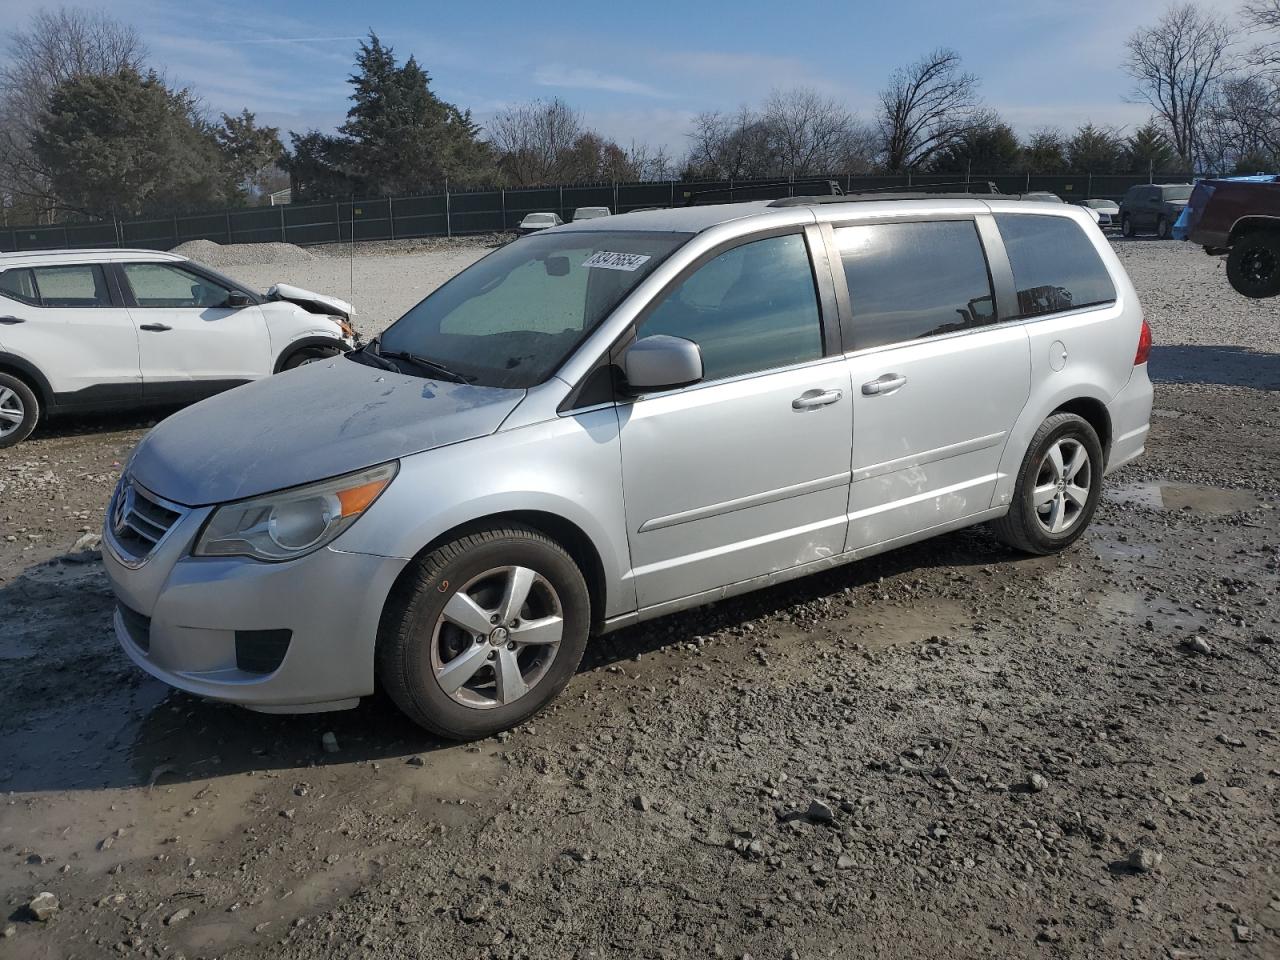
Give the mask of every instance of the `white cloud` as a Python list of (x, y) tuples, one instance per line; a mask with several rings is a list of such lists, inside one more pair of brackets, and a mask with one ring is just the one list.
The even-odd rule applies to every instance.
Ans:
[(558, 63), (549, 63), (536, 68), (533, 75), (534, 82), (542, 86), (594, 90), (661, 98), (670, 96), (649, 85), (620, 76), (604, 73), (588, 68), (566, 66)]

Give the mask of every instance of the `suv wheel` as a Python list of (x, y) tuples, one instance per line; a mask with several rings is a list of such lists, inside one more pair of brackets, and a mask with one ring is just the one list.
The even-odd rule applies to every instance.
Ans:
[(39, 405), (36, 395), (25, 382), (9, 374), (0, 372), (0, 449), (15, 445), (29, 436), (35, 428), (39, 418)]
[(1121, 233), (1123, 237), (1132, 238), (1135, 233), (1131, 218), (1128, 214), (1124, 214), (1121, 219)]
[(1156, 229), (1156, 234), (1159, 239), (1168, 239), (1170, 235), (1170, 223), (1167, 217), (1163, 216), (1158, 218)]
[(1280, 231), (1268, 231), (1248, 234), (1230, 248), (1227, 260), (1227, 276), (1232, 287), (1244, 296), (1254, 298), (1265, 298), (1280, 294)]
[(440, 736), (463, 740), (482, 738), (526, 721), (553, 700), (573, 676), (585, 650), (590, 624), (590, 599), (581, 571), (561, 546), (538, 531), (520, 526), (484, 528), (441, 547), (415, 563), (387, 604), (379, 631), (377, 670), (382, 685), (399, 708), (417, 723)]
[(290, 354), (280, 367), (281, 371), (291, 370), (304, 365), (321, 361), (338, 355), (343, 351), (333, 347), (318, 347), (308, 347), (299, 349)]
[(1091, 520), (1099, 498), (1104, 464), (1102, 448), (1096, 433), (1088, 422), (1075, 414), (1061, 413), (1049, 417), (1036, 432), (1020, 469), (1009, 513), (991, 523), (994, 534), (1006, 545), (1028, 553), (1043, 555), (1064, 550), (1081, 536)]

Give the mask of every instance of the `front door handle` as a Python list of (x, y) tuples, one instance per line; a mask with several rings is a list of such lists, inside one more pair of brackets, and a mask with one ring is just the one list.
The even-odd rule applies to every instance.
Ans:
[(152, 332), (165, 332), (170, 331), (173, 327), (160, 323), (149, 323), (140, 325), (141, 330)]
[(0, 316), (0, 324), (7, 325), (12, 325), (24, 323), (26, 319), (10, 315)]
[(883, 395), (894, 392), (906, 384), (907, 377), (897, 374), (886, 374), (874, 380), (862, 384), (862, 393), (867, 396)]
[(801, 411), (820, 407), (838, 402), (843, 397), (843, 392), (838, 389), (823, 390), (814, 389), (805, 392), (799, 397), (793, 400), (792, 405), (794, 410)]

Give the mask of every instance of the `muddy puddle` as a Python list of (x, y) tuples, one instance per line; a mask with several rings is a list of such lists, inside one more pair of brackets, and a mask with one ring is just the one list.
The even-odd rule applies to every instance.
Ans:
[(1258, 496), (1251, 491), (1202, 485), (1161, 482), (1124, 483), (1106, 488), (1102, 496), (1114, 503), (1170, 512), (1187, 511), (1207, 516), (1224, 516), (1257, 508), (1261, 504)]

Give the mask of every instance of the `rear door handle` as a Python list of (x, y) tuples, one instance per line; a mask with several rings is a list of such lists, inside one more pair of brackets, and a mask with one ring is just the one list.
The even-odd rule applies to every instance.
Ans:
[(12, 325), (24, 323), (26, 319), (10, 315), (0, 316), (0, 324), (7, 325)]
[(165, 332), (170, 331), (173, 327), (160, 323), (149, 323), (140, 325), (141, 330), (152, 332)]
[(907, 377), (896, 374), (886, 374), (874, 380), (862, 384), (862, 393), (867, 396), (883, 395), (894, 392), (906, 384)]
[(801, 411), (820, 407), (838, 402), (843, 397), (843, 392), (838, 389), (823, 390), (815, 389), (804, 392), (800, 397), (793, 400), (792, 405), (794, 410)]

